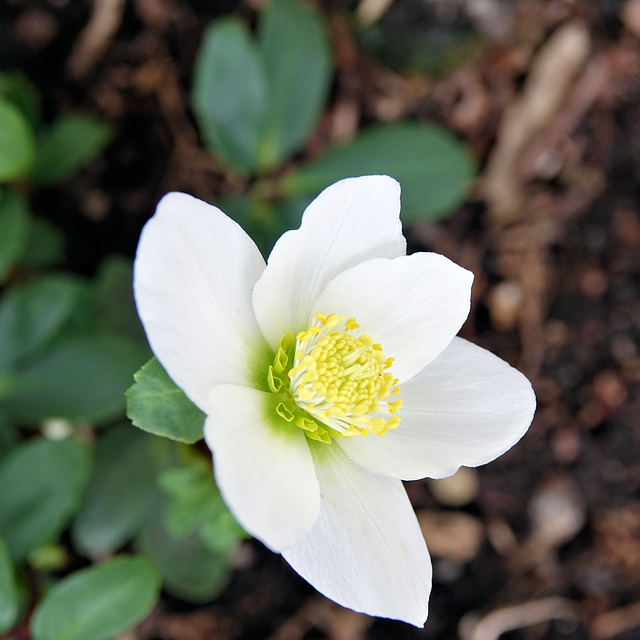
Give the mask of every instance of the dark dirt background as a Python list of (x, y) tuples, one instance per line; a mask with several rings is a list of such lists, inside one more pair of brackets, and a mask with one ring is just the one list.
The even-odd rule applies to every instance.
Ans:
[[(439, 251), (476, 273), (472, 313), (461, 333), (525, 371), (535, 386), (540, 406), (530, 431), (515, 449), (485, 468), (464, 471), (448, 481), (407, 484), (434, 559), (434, 580), (430, 617), (424, 630), (348, 612), (319, 596), (279, 558), (252, 541), (241, 548), (233, 581), (219, 599), (200, 608), (165, 597), (151, 617), (127, 638), (169, 640), (430, 639), (493, 640), (635, 640), (640, 633), (640, 0), (563, 1), (559, 0), (396, 0), (377, 22), (383, 34), (374, 53), (355, 37), (349, 21), (356, 3), (322, 2), (333, 40), (337, 70), (328, 107), (297, 163), (375, 122), (409, 118), (440, 122), (466, 141), (481, 165), (479, 180), (467, 203), (444, 222), (416, 225), (406, 230), (412, 250)], [(68, 236), (67, 269), (90, 276), (104, 256), (115, 252), (133, 256), (139, 232), (162, 193), (177, 188), (214, 202), (244, 186), (202, 148), (189, 106), (190, 77), (201, 31), (212, 18), (232, 11), (252, 20), (260, 0), (0, 0), (0, 67), (21, 67), (40, 90), (47, 120), (76, 107), (100, 114), (112, 123), (116, 135), (103, 157), (65, 186), (34, 193), (34, 212), (55, 222)]]

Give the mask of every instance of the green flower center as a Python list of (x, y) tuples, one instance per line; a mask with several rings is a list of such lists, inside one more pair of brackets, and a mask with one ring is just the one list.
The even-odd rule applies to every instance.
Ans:
[(397, 380), (389, 370), (394, 358), (387, 358), (382, 351), (382, 346), (366, 334), (354, 335), (359, 326), (356, 320), (345, 316), (316, 314), (313, 324), (305, 331), (298, 333), (295, 339), (290, 332), (282, 338), (266, 377), (270, 392), (283, 396), (275, 411), (279, 416), (305, 430), (307, 437), (327, 443), (334, 437), (366, 436), (371, 433), (382, 435), (399, 425), (400, 417), (395, 415), (403, 401), (396, 396), (400, 391)]

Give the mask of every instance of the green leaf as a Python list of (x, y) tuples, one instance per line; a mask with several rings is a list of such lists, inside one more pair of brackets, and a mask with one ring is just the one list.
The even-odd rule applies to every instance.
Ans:
[(35, 144), (32, 129), (25, 116), (12, 104), (4, 98), (0, 98), (0, 139), (2, 143), (0, 147), (0, 182), (10, 181), (27, 173), (34, 161), (35, 149)]
[(192, 99), (195, 114), (207, 146), (235, 168), (250, 172), (258, 167), (259, 145), (264, 126), (267, 98), (266, 78), (257, 48), (246, 27), (241, 21), (233, 18), (224, 18), (209, 26), (204, 35), (195, 64)]
[(351, 143), (328, 152), (325, 156), (286, 177), (282, 186), (285, 193), (294, 194), (310, 192), (317, 193), (327, 186), (345, 177), (365, 175), (386, 174), (398, 180), (402, 187), (402, 217), (405, 222), (427, 219), (440, 219), (464, 200), (475, 173), (475, 165), (468, 151), (454, 136), (442, 129), (432, 125), (402, 123), (380, 126), (366, 132)]
[(214, 598), (227, 586), (231, 573), (228, 553), (217, 554), (208, 549), (196, 533), (183, 537), (173, 537), (165, 529), (159, 513), (157, 518), (144, 529), (137, 541), (136, 546), (150, 561), (162, 576), (166, 589), (178, 597), (195, 602), (205, 602)]
[(157, 467), (153, 449), (154, 438), (126, 424), (110, 429), (99, 439), (96, 456), (95, 471), (86, 491), (84, 507), (73, 522), (72, 535), (76, 545), (86, 556), (97, 557), (115, 551), (136, 534), (148, 518), (158, 492), (156, 484)]
[(203, 424), (205, 416), (186, 396), (182, 390), (173, 382), (156, 359), (154, 357), (135, 374), (135, 384), (126, 392), (127, 406), (127, 415), (135, 426), (151, 433), (185, 443), (191, 444), (203, 438)]
[(210, 551), (216, 554), (228, 553), (236, 547), (240, 539), (248, 536), (236, 521), (225, 504), (215, 483), (210, 464), (205, 464), (201, 456), (192, 460), (190, 466), (166, 469), (160, 476), (160, 485), (167, 495), (163, 516), (165, 528), (170, 535), (177, 538), (192, 534), (197, 531), (201, 540)]
[(50, 344), (70, 319), (76, 310), (79, 298), (84, 288), (82, 281), (72, 276), (57, 275), (48, 277), (12, 288), (0, 303), (0, 371), (8, 366), (17, 364), (20, 359), (28, 358)]
[(132, 261), (124, 256), (114, 255), (105, 259), (101, 265), (96, 280), (96, 297), (97, 315), (100, 328), (109, 333), (127, 336), (139, 340), (146, 345), (146, 337), (137, 313), (133, 296), (132, 281)]
[(56, 184), (68, 179), (98, 156), (110, 140), (112, 135), (111, 130), (107, 123), (100, 118), (84, 114), (69, 114), (61, 117), (52, 124), (48, 131), (39, 139), (36, 159), (31, 172), (32, 179), (37, 183), (44, 185)]
[(296, 150), (305, 139), (316, 122), (325, 103), (330, 82), (332, 63), (330, 45), (323, 20), (312, 7), (298, 0), (269, 0), (260, 18), (258, 33), (259, 46), (263, 56), (269, 91), (268, 111), (266, 117), (266, 125), (260, 149), (260, 168), (265, 169), (274, 167)]
[(55, 266), (63, 261), (65, 254), (65, 238), (62, 232), (48, 220), (40, 218), (34, 218), (31, 223), (28, 235), (26, 246), (20, 258), (20, 264), (30, 267), (35, 267), (39, 268), (46, 267)]
[(235, 519), (224, 502), (219, 491), (214, 491), (208, 503), (208, 508), (199, 531), (200, 538), (206, 547), (214, 553), (228, 553), (237, 547), (239, 540), (250, 537)]
[[(29, 211), (27, 203), (23, 197), (10, 189), (4, 189), (0, 194), (0, 251), (0, 283), (4, 280), (13, 266), (18, 260), (27, 246), (29, 227)], [(0, 157), (2, 152), (0, 144)], [(1, 116), (1, 104), (0, 106), (0, 118)]]
[(12, 559), (6, 542), (0, 537), (0, 634), (15, 626), (19, 610), (19, 600)]
[(145, 559), (138, 557), (119, 556), (100, 565), (78, 571), (62, 580), (49, 591), (35, 611), (30, 628), (33, 640), (106, 640), (136, 625), (146, 617), (158, 599), (160, 586), (157, 574)]
[(4, 406), (10, 415), (20, 419), (37, 420), (54, 417), (61, 417), (73, 420), (103, 421), (114, 418), (124, 412), (124, 393), (129, 385), (133, 375), (147, 356), (147, 350), (135, 342), (124, 338), (97, 335), (65, 339), (57, 342), (43, 354), (15, 372), (14, 378), (3, 400)]
[[(0, 410), (0, 460), (12, 450), (18, 440), (18, 433), (5, 413)], [(0, 379), (0, 387), (2, 386), (2, 382)]]
[(25, 75), (19, 72), (7, 72), (0, 75), (0, 96), (10, 103), (17, 107), (22, 114), (26, 117), (33, 128), (35, 129), (40, 125), (41, 119), (40, 101), (39, 96), (34, 86)]
[(80, 505), (81, 496), (87, 482), (90, 468), (90, 456), (87, 448), (74, 438), (59, 441), (54, 441), (43, 439), (33, 440), (16, 448), (0, 461), (0, 486), (5, 488), (0, 494), (0, 535), (4, 536), (15, 562), (21, 561), (33, 550), (56, 539)]

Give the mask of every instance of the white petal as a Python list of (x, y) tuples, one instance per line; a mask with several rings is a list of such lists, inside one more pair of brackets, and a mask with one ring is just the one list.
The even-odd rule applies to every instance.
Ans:
[(322, 494), (320, 514), (309, 534), (293, 547), (284, 551), (283, 556), (299, 574), (324, 595), (344, 606), (365, 614), (402, 620), (421, 627), (427, 618), (431, 578), (431, 567), (428, 552), (411, 505), (400, 481), (371, 474), (349, 461), (337, 446), (311, 443)]
[(154, 215), (144, 227), (138, 247), (134, 268), (134, 290), (137, 307), (153, 352), (172, 378), (198, 407), (204, 410), (207, 397), (213, 387), (221, 383), (244, 384), (252, 380), (252, 372), (266, 347), (253, 313), (251, 290), (264, 269), (264, 262), (256, 246), (238, 225), (216, 208), (186, 194), (170, 193), (161, 200)]
[(274, 395), (246, 387), (222, 385), (213, 390), (208, 399), (208, 416), (205, 422), (205, 440), (213, 453), (215, 478), (224, 500), (238, 521), (246, 531), (277, 552), (296, 543), (308, 532), (317, 517), (320, 506), (320, 494), (312, 458), (303, 431), (279, 418), (275, 413)]
[(362, 263), (336, 276), (321, 293), (312, 308), (312, 313), (334, 313), (356, 318), (360, 326), (359, 332), (366, 333), (382, 346), (384, 354), (395, 359), (390, 371), (402, 382), (411, 378), (442, 352), (458, 332), (469, 314), (473, 274), (443, 256), (433, 253), (418, 253), (393, 260), (376, 259)]
[(398, 414), (402, 418), (399, 427), (383, 436), (354, 437), (339, 441), (342, 448), (355, 462), (374, 472), (408, 480), (426, 477), (439, 478), (451, 475), (462, 465), (473, 467), (487, 463), (504, 453), (522, 437), (530, 425), (535, 409), (535, 395), (526, 377), (490, 352), (456, 337), (448, 348), (432, 363), (402, 387), (400, 395), (404, 402)]
[(406, 253), (406, 244), (399, 219), (400, 203), (400, 188), (396, 181), (386, 176), (367, 176), (342, 180), (326, 189), (306, 208), (300, 229), (287, 232), (277, 242), (268, 260), (268, 265), (261, 279), (257, 282), (253, 297), (255, 311), (263, 333), (274, 349), (285, 332), (290, 331), (294, 334), (306, 328), (310, 310), (314, 300), (327, 283), (339, 273), (365, 260), (378, 257), (394, 258)]

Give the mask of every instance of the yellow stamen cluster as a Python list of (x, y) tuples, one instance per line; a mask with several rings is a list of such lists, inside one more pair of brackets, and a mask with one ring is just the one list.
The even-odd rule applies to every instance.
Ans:
[(401, 417), (392, 415), (400, 408), (402, 401), (398, 398), (391, 402), (386, 399), (399, 393), (398, 381), (389, 370), (394, 358), (387, 358), (382, 351), (381, 345), (365, 334), (354, 336), (350, 332), (360, 327), (356, 320), (345, 316), (316, 314), (314, 324), (297, 335), (293, 366), (287, 371), (290, 381), (289, 390), (296, 405), (342, 437), (374, 433), (380, 436), (399, 425)]

